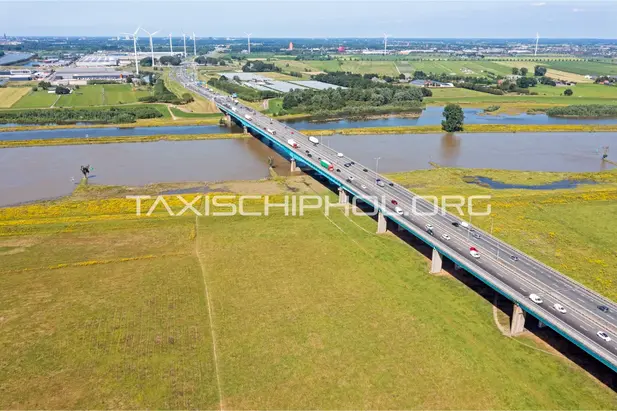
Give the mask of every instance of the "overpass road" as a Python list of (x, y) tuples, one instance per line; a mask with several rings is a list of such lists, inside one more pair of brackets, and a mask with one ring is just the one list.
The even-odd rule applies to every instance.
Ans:
[[(444, 255), (514, 302), (526, 311), (583, 349), (613, 370), (617, 372), (617, 304), (560, 273), (489, 234), (473, 226), (464, 227), (459, 217), (449, 213), (403, 187), (390, 181), (373, 170), (324, 145), (310, 142), (309, 137), (244, 105), (234, 102), (231, 97), (218, 94), (191, 80), (185, 71), (174, 71), (177, 80), (185, 87), (215, 102), (222, 111), (291, 152), (293, 157), (326, 175), (346, 191), (376, 206), (392, 220), (434, 248), (439, 255)], [(321, 158), (334, 166), (332, 171), (326, 170), (320, 163)], [(544, 301), (540, 304), (534, 303), (528, 296), (533, 293)], [(479, 258), (472, 257), (470, 247), (476, 248), (480, 254)], [(600, 338), (598, 332), (604, 332), (610, 337), (610, 341)], [(292, 138), (299, 146), (293, 149), (287, 142)], [(563, 313), (555, 308), (555, 304), (561, 305), (567, 311)], [(434, 227), (428, 233), (427, 225)], [(378, 179), (383, 182), (383, 186), (377, 184)]]

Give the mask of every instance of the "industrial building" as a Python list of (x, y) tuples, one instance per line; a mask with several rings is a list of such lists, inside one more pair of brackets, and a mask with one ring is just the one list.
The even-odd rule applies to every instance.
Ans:
[(119, 66), (119, 58), (118, 56), (102, 54), (91, 54), (83, 57), (76, 61), (75, 64), (78, 67), (102, 67)]
[(113, 70), (114, 69), (77, 67), (78, 68), (65, 68), (59, 69), (54, 73), (51, 76), (49, 80), (53, 85), (64, 85), (68, 84), (79, 85), (86, 85), (88, 80), (101, 80), (123, 82), (131, 74), (130, 72)]
[(0, 70), (0, 79), (4, 79), (10, 81), (28, 81), (32, 80), (32, 75), (31, 70), (25, 69), (16, 69), (12, 70)]

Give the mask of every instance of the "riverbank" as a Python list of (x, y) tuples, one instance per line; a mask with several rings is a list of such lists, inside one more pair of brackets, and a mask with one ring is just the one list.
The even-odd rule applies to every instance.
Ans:
[[(530, 125), (486, 124), (472, 124), (464, 126), (464, 131), (456, 133), (524, 133), (561, 132), (612, 132), (617, 131), (617, 125)], [(433, 126), (411, 126), (389, 127), (357, 128), (346, 128), (331, 130), (306, 130), (301, 132), (309, 135), (320, 136), (327, 136), (337, 134), (351, 135), (400, 134), (435, 134), (444, 133), (439, 125)]]
[[(165, 191), (161, 188), (150, 191), (135, 187), (100, 198), (108, 188), (81, 187), (73, 197), (49, 203), (0, 209), (0, 285), (9, 297), (4, 304), (0, 356), (5, 372), (0, 408), (51, 408), (60, 403), (66, 408), (100, 408), (101, 403), (121, 404), (127, 408), (209, 408), (221, 401), (230, 409), (356, 408), (423, 409), (468, 408), (503, 409), (610, 409), (617, 404), (617, 395), (561, 355), (548, 355), (546, 344), (526, 334), (511, 340), (495, 330), (490, 302), (483, 298), (481, 286), (445, 275), (429, 276), (425, 247), (414, 248), (391, 235), (375, 235), (376, 222), (368, 216), (346, 216), (340, 207), (325, 216), (321, 210), (309, 210), (301, 216), (287, 216), (281, 208), (270, 209), (268, 217), (218, 216), (196, 217), (189, 208), (180, 216), (170, 217), (160, 202), (151, 216), (144, 215), (156, 199), (142, 200), (142, 215), (136, 216), (136, 201), (125, 196)], [(241, 188), (210, 187), (218, 192), (269, 194), (271, 182), (257, 182)], [(304, 182), (289, 178), (276, 186), (270, 204), (283, 202), (283, 195), (316, 194), (306, 187), (297, 193), (283, 185)], [(210, 324), (224, 349), (216, 352), (226, 371), (217, 376), (210, 329), (203, 324)], [(577, 232), (585, 240), (612, 239), (610, 231)], [(264, 212), (263, 198), (243, 202), (245, 212)], [(172, 194), (165, 201), (175, 213), (187, 206)], [(203, 281), (208, 283), (208, 297), (216, 303), (215, 315), (209, 316)], [(202, 213), (205, 208), (204, 198), (183, 197)], [(53, 355), (53, 361), (41, 361), (30, 353), (43, 349)], [(273, 390), (272, 375), (285, 375), (285, 382)], [(581, 257), (579, 265), (593, 269), (596, 262)], [(552, 250), (552, 243), (535, 245), (536, 251)], [(232, 391), (240, 384), (244, 387), (240, 396)], [(192, 387), (184, 390), (168, 389), (174, 385)], [(511, 209), (516, 228), (518, 215)], [(348, 382), (333, 387), (332, 381)], [(41, 315), (10, 315), (23, 312)], [(525, 238), (538, 234), (535, 228)]]
[(217, 114), (213, 114), (208, 118), (180, 118), (174, 119), (170, 118), (148, 119), (138, 120), (134, 123), (120, 124), (88, 124), (84, 125), (76, 124), (52, 125), (34, 125), (22, 126), (0, 127), (0, 133), (5, 132), (25, 131), (48, 130), (84, 128), (112, 128), (129, 129), (139, 127), (152, 127), (175, 126), (202, 125), (218, 125), (222, 115)]
[[(127, 143), (137, 143), (163, 140), (170, 141), (183, 141), (240, 138), (245, 138), (250, 136), (242, 133), (221, 133), (219, 134), (165, 134), (145, 136), (117, 136), (86, 138), (60, 138), (21, 140), (0, 140), (0, 148), (42, 146), (75, 145), (92, 144)], [(617, 132), (617, 125), (506, 125), (476, 124), (465, 126), (465, 131), (456, 134), (483, 133), (535, 133), (558, 132)], [(327, 130), (301, 130), (302, 133), (311, 136), (357, 135), (420, 134), (445, 134), (439, 126), (403, 126), (399, 127), (346, 128)]]
[(167, 134), (146, 136), (116, 136), (104, 137), (82, 138), (58, 138), (30, 140), (18, 140), (0, 141), (0, 148), (33, 147), (73, 145), (107, 144), (120, 143), (141, 143), (161, 141), (191, 141), (204, 140), (227, 139), (238, 139), (250, 137), (250, 135), (242, 133), (227, 133), (225, 134), (204, 134), (182, 135), (171, 135)]

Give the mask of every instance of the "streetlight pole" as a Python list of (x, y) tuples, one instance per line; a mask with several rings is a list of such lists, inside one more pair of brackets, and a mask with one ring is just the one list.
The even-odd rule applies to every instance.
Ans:
[(375, 158), (376, 164), (375, 169), (375, 173), (378, 174), (378, 163), (381, 158), (382, 157), (377, 157)]

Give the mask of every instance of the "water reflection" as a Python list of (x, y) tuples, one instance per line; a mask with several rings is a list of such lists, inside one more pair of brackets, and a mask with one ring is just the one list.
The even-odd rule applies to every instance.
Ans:
[(461, 139), (456, 135), (452, 133), (446, 133), (441, 137), (440, 152), (440, 160), (441, 164), (446, 165), (450, 165), (455, 164), (460, 154), (461, 144)]

